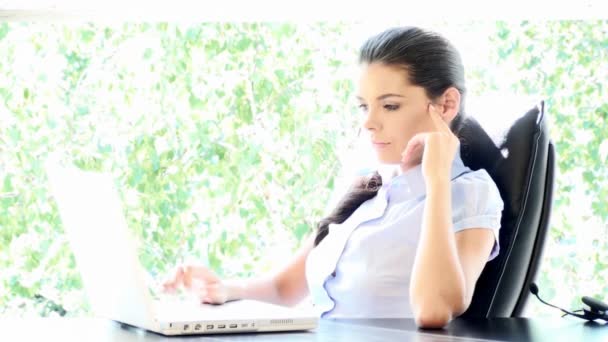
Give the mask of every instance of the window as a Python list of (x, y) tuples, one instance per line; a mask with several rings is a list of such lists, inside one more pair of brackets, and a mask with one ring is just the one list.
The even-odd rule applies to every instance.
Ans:
[[(119, 186), (129, 225), (142, 242), (139, 258), (152, 275), (162, 275), (177, 261), (190, 258), (205, 262), (224, 276), (246, 276), (268, 270), (287, 258), (327, 211), (327, 204), (342, 175), (348, 174), (358, 125), (353, 82), (358, 47), (364, 38), (389, 25), (382, 23), (322, 23), (226, 22), (219, 23), (153, 22), (102, 23), (16, 20), (0, 23), (0, 222), (0, 315), (20, 315), (31, 311), (41, 315), (80, 315), (87, 311), (81, 282), (44, 174), (43, 160), (53, 152), (85, 169), (112, 172)], [(491, 125), (493, 115), (517, 115), (536, 99), (545, 99), (559, 158), (552, 223), (538, 280), (544, 299), (566, 307), (577, 307), (580, 293), (608, 298), (608, 152), (608, 105), (604, 80), (608, 79), (608, 21), (597, 20), (510, 21), (471, 21), (461, 22), (438, 21), (424, 26), (445, 34), (461, 50), (467, 71), (467, 111)], [(528, 314), (554, 314), (531, 300)], [(391, 25), (408, 24), (395, 19)]]

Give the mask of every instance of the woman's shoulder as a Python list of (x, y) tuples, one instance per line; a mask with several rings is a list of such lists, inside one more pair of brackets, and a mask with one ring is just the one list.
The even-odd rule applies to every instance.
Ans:
[(472, 184), (470, 183), (489, 184), (496, 186), (494, 181), (489, 174), (485, 169), (472, 170), (468, 168), (465, 171), (454, 179), (453, 178), (453, 182), (457, 184)]
[(452, 189), (455, 194), (461, 195), (469, 197), (474, 194), (480, 195), (479, 198), (492, 198), (501, 201), (500, 191), (492, 178), (485, 169), (472, 170), (468, 169), (469, 170), (452, 180)]

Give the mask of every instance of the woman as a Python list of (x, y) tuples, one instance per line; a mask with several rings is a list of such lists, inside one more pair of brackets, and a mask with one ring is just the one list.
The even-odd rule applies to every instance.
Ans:
[(164, 286), (168, 292), (180, 286), (197, 291), (202, 302), (219, 304), (235, 299), (254, 299), (282, 305), (295, 305), (309, 294), (323, 317), (413, 317), (419, 326), (429, 328), (442, 327), (468, 308), (478, 278), (485, 264), (498, 254), (498, 234), (503, 203), (495, 184), (485, 170), (472, 171), (463, 165), (459, 151), (459, 130), (463, 121), (464, 69), (458, 53), (450, 43), (437, 34), (416, 28), (394, 28), (370, 38), (362, 47), (360, 53), (361, 74), (357, 96), (365, 119), (363, 126), (368, 133), (380, 163), (400, 165), (401, 173), (397, 175), (372, 173), (357, 180), (332, 213), (318, 224), (316, 234), (308, 239), (289, 263), (272, 275), (256, 279), (239, 281), (223, 281), (205, 267), (194, 265), (181, 266)]

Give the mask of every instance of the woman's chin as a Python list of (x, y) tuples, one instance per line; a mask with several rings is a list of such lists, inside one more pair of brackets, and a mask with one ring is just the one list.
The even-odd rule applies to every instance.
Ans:
[(377, 159), (378, 163), (385, 164), (400, 164), (401, 162), (401, 160), (398, 156), (397, 158), (390, 156), (383, 155), (381, 154), (377, 154)]

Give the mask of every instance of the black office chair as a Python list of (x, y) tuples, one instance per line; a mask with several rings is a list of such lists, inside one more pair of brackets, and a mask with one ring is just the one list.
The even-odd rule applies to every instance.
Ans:
[(502, 134), (494, 135), (492, 139), (475, 119), (470, 118), (465, 121), (462, 132), (467, 142), (460, 145), (463, 163), (473, 170), (485, 168), (497, 185), (504, 203), (504, 207), (499, 237), (500, 253), (495, 259), (487, 263), (477, 283), (471, 305), (462, 317), (520, 317), (529, 293), (528, 286), (534, 279), (538, 269), (548, 228), (552, 202), (555, 160), (554, 147), (549, 135), (544, 110), (544, 102), (506, 126)]

